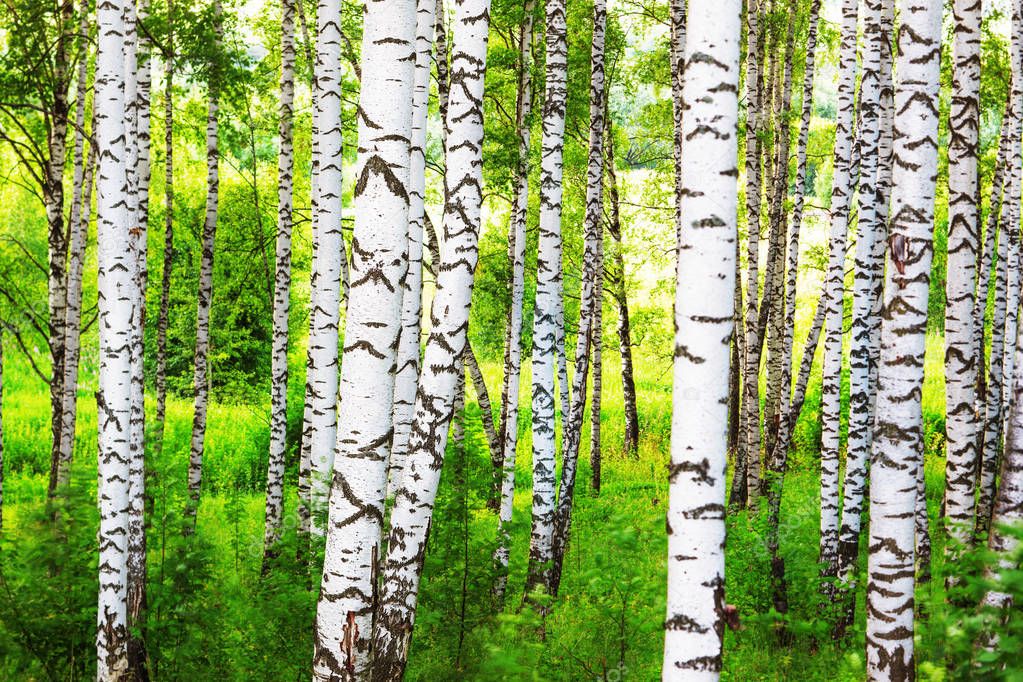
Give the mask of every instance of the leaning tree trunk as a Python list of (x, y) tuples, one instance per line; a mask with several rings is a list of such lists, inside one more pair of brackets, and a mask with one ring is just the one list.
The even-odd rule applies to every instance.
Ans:
[(834, 168), (831, 204), (831, 226), (829, 240), (829, 256), (823, 300), (825, 306), (824, 353), (822, 391), (822, 422), (820, 556), (823, 577), (822, 590), (830, 594), (833, 584), (826, 579), (837, 575), (839, 523), (839, 439), (843, 342), (844, 279), (849, 211), (853, 184), (850, 171), (851, 164), (856, 56), (857, 0), (843, 0)]
[[(839, 579), (839, 589), (847, 593), (855, 591), (855, 564), (858, 558), (867, 468), (872, 439), (875, 384), (870, 383), (870, 367), (874, 351), (871, 345), (871, 330), (874, 307), (874, 278), (877, 272), (875, 241), (883, 238), (884, 228), (877, 220), (879, 198), (877, 188), (878, 147), (880, 134), (880, 76), (882, 42), (884, 38), (882, 0), (869, 0), (865, 3), (864, 32), (865, 45), (860, 90), (860, 124), (859, 151), (860, 165), (859, 198), (850, 358), (850, 399), (848, 436), (840, 529), (838, 539), (837, 575)], [(852, 609), (856, 605), (845, 594), (845, 608)], [(841, 619), (837, 632), (844, 632)]]
[(403, 282), (406, 275), (409, 240), (409, 200), (410, 146), (417, 21), (415, 0), (367, 5), (363, 32), (358, 154), (356, 176), (352, 268), (341, 379), (340, 425), (328, 509), (327, 535), (320, 595), (317, 603), (313, 679), (327, 681), (364, 679), (370, 669), (377, 572), (380, 555), (393, 418), (393, 400), (397, 354), (402, 330)]
[(167, 365), (167, 334), (169, 323), (170, 292), (174, 253), (174, 178), (173, 167), (174, 145), (173, 87), (175, 64), (173, 24), (174, 7), (173, 0), (167, 0), (167, 35), (165, 39), (164, 66), (164, 143), (165, 165), (164, 198), (164, 234), (160, 300), (157, 323), (156, 354), (156, 374), (155, 381), (157, 393), (153, 441), (155, 453), (158, 458), (163, 450), (166, 415), (167, 389), (166, 381)]
[(313, 262), (311, 271), (309, 328), (300, 479), (300, 530), (305, 534), (310, 529), (322, 535), (322, 524), (311, 517), (321, 515), (326, 507), (336, 441), (338, 384), (338, 343), (342, 281), (346, 258), (341, 224), (342, 202), (342, 61), (340, 53), (342, 38), (338, 20), (341, 10), (341, 0), (319, 0), (317, 12), (316, 59), (314, 79), (315, 173)]
[(889, 264), (886, 276), (876, 408), (876, 429), (870, 475), (870, 516), (867, 603), (867, 673), (870, 680), (908, 681), (914, 679), (913, 629), (914, 625), (914, 514), (918, 471), (923, 464), (921, 393), (923, 388), (929, 282), (931, 265), (938, 140), (938, 112), (936, 106), (939, 84), (942, 5), (914, 0), (899, 0), (898, 9), (903, 22), (899, 35), (896, 69), (900, 81), (895, 93), (895, 136)]
[(949, 118), (949, 156), (948, 202), (949, 221), (945, 321), (946, 432), (947, 439), (946, 478), (946, 524), (951, 537), (960, 545), (967, 543), (972, 529), (965, 525), (972, 521), (974, 504), (973, 473), (976, 469), (978, 420), (975, 410), (978, 361), (973, 349), (976, 320), (973, 313), (980, 230), (978, 206), (979, 195), (978, 157), (981, 3), (974, 0), (954, 0), (953, 5), (953, 80)]
[(687, 222), (683, 227), (676, 276), (671, 462), (669, 468), (668, 553), (668, 581), (666, 631), (662, 674), (664, 680), (718, 680), (721, 671), (724, 605), (725, 481), (727, 458), (728, 386), (736, 269), (737, 160), (740, 1), (726, 0), (717, 4), (693, 3), (688, 18), (689, 39), (685, 51), (683, 139), (704, 153), (682, 155), (682, 214)]
[(99, 388), (97, 393), (98, 435), (99, 581), (97, 647), (97, 680), (122, 680), (127, 674), (127, 628), (126, 621), (127, 589), (125, 566), (128, 542), (129, 468), (129, 415), (131, 407), (131, 328), (134, 308), (131, 253), (124, 247), (130, 240), (128, 210), (123, 198), (128, 185), (126, 139), (131, 134), (126, 121), (125, 81), (126, 3), (122, 0), (114, 0), (97, 5), (98, 42), (95, 85), (95, 136), (97, 146), (104, 151), (99, 160), (97, 188), (97, 233), (99, 336)]
[(431, 70), (435, 29), (438, 19), (436, 1), (423, 0), (416, 9), (415, 68), (412, 94), (411, 133), (410, 141), (407, 273), (403, 279), (402, 328), (398, 351), (393, 401), (393, 416), (394, 430), (389, 463), (387, 496), (391, 497), (400, 485), (411, 427), (415, 397), (420, 373), (421, 327), (423, 279), (423, 244), (425, 225), (426, 149)]
[[(216, 232), (219, 197), (219, 74), (214, 73), (209, 83), (208, 106), (206, 132), (207, 182), (206, 212), (202, 236), (197, 312), (193, 383), (195, 396), (188, 474), (188, 499), (185, 512), (186, 533), (194, 532), (200, 496), (209, 390), (209, 327), (213, 290), (214, 249)], [(215, 16), (215, 31), (218, 51), (222, 29), (219, 0), (214, 0)]]
[(87, 152), (85, 148), (85, 116), (87, 93), (89, 24), (87, 11), (82, 11), (80, 27), (81, 52), (79, 58), (75, 123), (74, 176), (73, 194), (69, 224), (70, 238), (66, 289), (64, 359), (62, 382), (62, 398), (57, 487), (61, 488), (68, 483), (75, 442), (82, 303), (82, 290), (85, 250), (88, 237), (89, 216), (91, 209), (92, 185), (97, 154), (95, 145), (90, 143)]
[(543, 110), (540, 185), (540, 204), (536, 296), (534, 310), (532, 365), (532, 399), (533, 483), (531, 532), (526, 594), (538, 587), (546, 587), (549, 577), (549, 564), (552, 558), (553, 527), (555, 504), (555, 369), (558, 361), (559, 325), (561, 321), (561, 235), (563, 156), (567, 91), (567, 46), (565, 0), (547, 0), (545, 5), (546, 21), (546, 90)]
[(614, 241), (613, 257), (614, 261), (614, 276), (612, 282), (612, 295), (617, 306), (619, 347), (621, 357), (622, 373), (624, 428), (623, 453), (634, 456), (638, 453), (639, 441), (639, 424), (633, 362), (631, 330), (630, 326), (626, 274), (623, 252), (623, 239), (620, 212), (620, 200), (615, 166), (614, 143), (614, 132), (610, 116), (606, 113), (605, 145), (606, 149), (605, 169), (607, 174), (609, 209), (608, 229)]
[(505, 373), (501, 425), (499, 432), (502, 441), (499, 455), (501, 464), (498, 545), (495, 553), (498, 575), (494, 594), (502, 600), (506, 588), (509, 557), (510, 535), (506, 526), (511, 523), (514, 505), (515, 471), (518, 429), (526, 242), (526, 226), (528, 215), (529, 188), (530, 116), (532, 105), (532, 43), (534, 4), (531, 0), (524, 5), (524, 19), (519, 33), (520, 67), (518, 88), (517, 125), (519, 135), (518, 162), (515, 199), (509, 237), (512, 256), (511, 304), (505, 354)]
[(373, 624), (374, 680), (400, 680), (404, 674), (415, 615), (415, 610), (430, 525), (443, 460), (462, 354), (467, 344), (467, 331), (482, 212), (483, 83), (486, 64), (489, 15), (489, 0), (465, 0), (456, 7), (453, 31), (452, 72), (460, 86), (451, 91), (447, 121), (446, 198), (440, 260), (431, 316), (434, 322), (425, 350), (423, 372), (418, 391), (405, 474), (390, 516), (391, 525), (376, 618)]
[(283, 481), (287, 440), (287, 405), (289, 324), (292, 246), (293, 175), (294, 162), (293, 143), (294, 63), (295, 59), (294, 36), (295, 0), (281, 0), (281, 66), (278, 131), (279, 137), (278, 172), (278, 208), (276, 246), (276, 264), (273, 309), (273, 335), (271, 365), (271, 416), (265, 512), (263, 568), (265, 573), (275, 553), (274, 547), (280, 538), (283, 513)]
[(595, 311), (600, 299), (600, 244), (603, 234), (603, 141), (605, 104), (605, 61), (606, 1), (595, 0), (593, 14), (593, 33), (591, 53), (589, 153), (588, 159), (585, 221), (585, 248), (580, 297), (580, 318), (577, 334), (571, 412), (563, 430), (562, 467), (554, 524), (553, 547), (553, 560), (549, 588), (552, 594), (557, 594), (561, 578), (561, 571), (571, 529), (571, 517), (585, 405), (589, 354), (596, 316)]

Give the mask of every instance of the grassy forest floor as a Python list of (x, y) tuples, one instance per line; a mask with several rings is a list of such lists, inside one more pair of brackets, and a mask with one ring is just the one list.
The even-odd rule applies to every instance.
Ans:
[[(408, 680), (652, 680), (659, 677), (665, 592), (665, 522), (670, 421), (670, 373), (665, 362), (643, 361), (637, 376), (642, 437), (638, 458), (622, 456), (622, 399), (617, 364), (605, 362), (602, 431), (604, 447), (603, 487), (598, 497), (591, 489), (587, 447), (583, 448), (572, 539), (560, 595), (543, 624), (531, 608), (520, 608), (529, 532), (531, 485), (528, 372), (524, 378), (509, 594), (502, 610), (491, 597), (497, 519), (486, 507), (490, 473), (489, 457), (470, 389), (465, 453), (449, 448), (429, 548)], [(171, 399), (163, 454), (151, 448), (148, 648), (155, 679), (226, 679), (308, 680), (316, 582), (296, 559), (295, 514), (296, 453), (289, 453), (286, 535), (278, 560), (268, 577), (261, 577), (263, 510), (268, 425), (265, 408), (217, 404), (210, 410), (198, 535), (186, 544), (180, 533), (191, 416), (189, 401)], [(0, 679), (86, 679), (92, 676), (96, 583), (96, 404), (82, 391), (72, 494), (52, 524), (43, 503), (48, 452), (48, 399), (43, 386), (13, 353), (5, 375), (4, 532), (0, 557)], [(743, 627), (725, 634), (724, 680), (854, 680), (863, 678), (863, 581), (866, 551), (861, 553), (856, 625), (845, 642), (831, 643), (827, 616), (830, 607), (818, 594), (819, 473), (817, 463), (819, 380), (811, 388), (797, 434), (783, 500), (781, 542), (789, 586), (788, 645), (779, 645), (780, 616), (770, 610), (769, 557), (764, 541), (766, 514), (732, 513), (728, 521), (726, 600), (738, 607)], [(942, 540), (937, 524), (943, 481), (943, 397), (941, 337), (930, 337), (925, 410), (928, 497), (934, 546), (933, 581), (918, 588), (918, 606), (926, 615), (916, 637), (921, 680), (954, 678), (942, 661), (970, 656), (970, 619), (945, 606)], [(292, 437), (300, 430), (299, 396), (293, 390), (289, 422)], [(500, 389), (500, 366), (485, 365), (492, 392)]]

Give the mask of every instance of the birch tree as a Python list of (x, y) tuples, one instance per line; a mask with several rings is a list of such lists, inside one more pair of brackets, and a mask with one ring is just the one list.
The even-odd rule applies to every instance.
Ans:
[(542, 129), (542, 145), (540, 179), (540, 203), (536, 298), (534, 308), (532, 367), (532, 400), (533, 482), (531, 537), (526, 592), (547, 584), (552, 551), (555, 498), (555, 369), (557, 361), (561, 302), (561, 233), (563, 156), (567, 91), (567, 42), (565, 0), (548, 0), (545, 4), (546, 38), (546, 77)]
[(953, 3), (952, 92), (949, 116), (949, 226), (945, 321), (946, 427), (946, 519), (949, 533), (961, 546), (968, 541), (971, 529), (966, 526), (973, 515), (974, 498), (972, 474), (976, 467), (978, 422), (975, 410), (978, 363), (972, 347), (975, 331), (974, 301), (980, 231), (978, 207), (979, 196), (978, 155), (980, 60), (982, 3), (974, 0), (958, 0)]
[(737, 159), (740, 5), (737, 0), (714, 3), (694, 2), (689, 7), (682, 100), (685, 112), (681, 138), (702, 153), (681, 155), (683, 229), (676, 273), (671, 462), (669, 466), (668, 575), (666, 630), (662, 678), (666, 680), (718, 680), (721, 669), (724, 600), (725, 478), (727, 460), (728, 388), (730, 342), (734, 326), (734, 295), (737, 245)]
[(927, 306), (931, 263), (938, 142), (938, 97), (942, 6), (914, 0), (899, 0), (897, 8), (903, 23), (898, 35), (896, 71), (898, 78), (894, 99), (895, 123), (891, 231), (882, 323), (874, 447), (870, 476), (870, 516), (867, 596), (867, 673), (870, 680), (914, 680), (913, 634), (915, 507), (917, 478), (923, 451), (921, 397), (926, 340)]
[[(341, 225), (342, 203), (342, 76), (340, 16), (341, 0), (319, 0), (316, 13), (317, 27), (314, 73), (314, 224), (313, 258), (311, 269), (309, 329), (300, 478), (300, 496), (305, 517), (302, 525), (307, 527), (310, 513), (325, 510), (336, 442), (338, 381), (338, 345), (342, 276), (346, 261)], [(320, 534), (323, 528), (314, 522), (311, 529)]]
[(278, 208), (276, 246), (276, 264), (273, 309), (273, 334), (271, 364), (271, 416), (266, 499), (264, 539), (264, 572), (280, 537), (283, 510), (283, 481), (287, 440), (287, 405), (289, 325), (292, 247), (293, 175), (294, 162), (292, 134), (293, 129), (294, 77), (294, 21), (295, 9), (294, 0), (281, 0), (281, 66), (278, 129), (279, 142), (278, 159)]
[[(852, 192), (851, 166), (856, 58), (857, 0), (843, 0), (833, 184), (831, 198), (831, 225), (829, 237), (829, 255), (823, 302), (825, 306), (824, 353), (822, 395), (822, 420), (820, 558), (824, 577), (835, 576), (837, 572), (839, 521), (839, 433), (843, 342), (844, 266), (846, 255), (849, 209)], [(830, 593), (829, 584), (825, 582), (822, 589)]]
[(374, 624), (377, 566), (381, 553), (381, 539), (393, 413), (395, 366), (402, 328), (403, 282), (406, 275), (409, 240), (409, 180), (413, 87), (416, 65), (416, 3), (412, 0), (367, 4), (363, 33), (358, 156), (354, 197), (355, 227), (352, 243), (352, 273), (347, 312), (338, 437), (329, 502), (326, 544), (320, 594), (317, 606), (313, 677), (318, 680), (363, 679), (370, 666), (370, 643)]
[(402, 328), (397, 360), (398, 366), (394, 387), (394, 432), (389, 465), (388, 497), (392, 496), (400, 483), (411, 427), (412, 415), (420, 370), (422, 299), (423, 279), (423, 242), (425, 230), (426, 151), (431, 69), (435, 26), (444, 18), (437, 16), (437, 3), (423, 0), (416, 12), (415, 58), (410, 145), (407, 272), (403, 281)]
[(603, 265), (598, 261), (603, 230), (603, 136), (604, 130), (606, 1), (596, 0), (593, 11), (593, 32), (591, 44), (591, 72), (589, 94), (589, 143), (588, 147), (584, 259), (580, 285), (580, 319), (577, 333), (571, 409), (569, 417), (564, 421), (562, 444), (562, 467), (554, 523), (553, 546), (553, 563), (548, 588), (556, 595), (560, 584), (562, 566), (571, 528), (571, 518), (584, 414), (590, 351), (594, 332), (599, 294), (598, 269)]
[[(201, 243), (201, 255), (197, 303), (196, 334), (193, 385), (195, 396), (188, 474), (188, 501), (186, 505), (186, 533), (194, 530), (200, 496), (209, 392), (209, 324), (213, 290), (214, 251), (219, 203), (219, 93), (220, 87), (218, 69), (215, 64), (209, 83), (206, 132), (207, 196)], [(214, 37), (218, 53), (222, 36), (221, 6), (219, 0), (214, 0)]]
[(131, 404), (131, 328), (135, 298), (133, 294), (131, 254), (123, 246), (129, 242), (129, 217), (123, 197), (128, 188), (126, 145), (127, 135), (125, 89), (126, 1), (112, 0), (98, 5), (96, 18), (98, 41), (95, 83), (95, 134), (97, 146), (104, 151), (99, 160), (97, 190), (98, 289), (100, 362), (97, 398), (98, 424), (98, 498), (100, 510), (99, 541), (99, 581), (97, 647), (97, 680), (120, 680), (127, 673), (126, 570), (130, 451), (128, 427)]
[(495, 557), (499, 574), (494, 590), (499, 599), (503, 597), (507, 581), (510, 547), (510, 538), (507, 528), (512, 519), (514, 504), (516, 453), (518, 441), (518, 419), (525, 278), (526, 228), (528, 213), (529, 189), (530, 115), (532, 107), (532, 42), (534, 3), (530, 1), (525, 4), (523, 21), (519, 33), (520, 65), (516, 119), (519, 136), (515, 202), (510, 226), (509, 247), (512, 257), (511, 303), (505, 353), (505, 374), (500, 435), (502, 439), (500, 456), (501, 470), (498, 543)]
[(432, 327), (426, 346), (415, 408), (406, 470), (391, 513), (386, 557), (382, 571), (383, 579), (373, 626), (374, 680), (400, 680), (405, 670), (428, 535), (452, 414), (457, 377), (461, 374), (461, 356), (467, 344), (466, 333), (477, 257), (482, 205), (483, 83), (486, 65), (490, 5), (488, 0), (464, 0), (456, 6), (453, 26), (451, 81), (459, 86), (451, 90), (445, 125), (447, 129), (445, 185), (447, 189), (435, 295), (431, 311)]

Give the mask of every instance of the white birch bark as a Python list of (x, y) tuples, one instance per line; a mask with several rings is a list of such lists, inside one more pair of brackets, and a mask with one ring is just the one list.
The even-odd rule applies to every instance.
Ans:
[[(546, 27), (546, 78), (542, 128), (539, 232), (537, 266), (537, 286), (534, 313), (532, 364), (532, 405), (533, 479), (532, 517), (527, 593), (537, 586), (546, 586), (552, 552), (555, 493), (555, 376), (561, 320), (561, 235), (563, 156), (567, 91), (567, 45), (565, 0), (547, 0), (545, 5)], [(563, 411), (567, 401), (562, 399)]]
[(725, 510), (730, 343), (734, 327), (737, 224), (737, 161), (740, 4), (737, 0), (691, 3), (689, 7), (683, 91), (683, 139), (702, 153), (681, 155), (683, 232), (676, 275), (671, 461), (669, 474), (667, 618), (662, 680), (716, 680), (720, 677), (723, 633)]
[(974, 314), (975, 284), (980, 233), (978, 155), (980, 58), (982, 3), (975, 0), (956, 0), (953, 4), (953, 80), (949, 122), (949, 223), (945, 329), (946, 421), (946, 523), (949, 533), (962, 546), (970, 537), (974, 503), (973, 476), (976, 467), (978, 419), (975, 410), (978, 360), (973, 350), (976, 321)]
[(576, 342), (572, 400), (569, 418), (564, 421), (562, 444), (562, 468), (554, 524), (553, 547), (553, 563), (549, 585), (550, 591), (556, 595), (560, 584), (562, 567), (571, 529), (571, 518), (585, 407), (589, 359), (599, 296), (600, 243), (603, 235), (603, 145), (605, 102), (605, 80), (604, 47), (607, 13), (605, 0), (595, 0), (593, 14), (593, 35), (591, 43), (590, 112), (585, 221), (585, 241), (583, 269), (580, 286), (580, 316)]
[(273, 334), (271, 364), (271, 417), (264, 532), (264, 572), (274, 553), (274, 546), (280, 538), (283, 509), (283, 480), (287, 442), (287, 407), (289, 324), (292, 247), (293, 178), (294, 161), (293, 148), (293, 121), (295, 49), (294, 44), (295, 0), (281, 0), (281, 65), (278, 131), (279, 140), (278, 161), (278, 209), (275, 251), (276, 261), (273, 309)]
[(397, 355), (402, 328), (403, 289), (409, 246), (409, 203), (410, 143), (416, 58), (416, 0), (367, 4), (363, 31), (358, 155), (354, 196), (355, 227), (352, 242), (352, 261), (338, 419), (339, 425), (328, 509), (327, 535), (320, 594), (317, 607), (313, 674), (314, 680), (362, 680), (370, 668), (370, 648), (373, 626), (391, 437), (393, 432), (393, 397)]
[[(822, 396), (822, 420), (820, 556), (824, 578), (836, 575), (838, 554), (839, 512), (839, 440), (843, 338), (844, 280), (849, 210), (853, 185), (851, 169), (856, 58), (857, 0), (843, 0), (834, 168), (831, 204), (831, 226), (829, 238), (829, 255), (824, 294), (825, 315)], [(822, 590), (831, 592), (831, 583), (823, 582)]]
[[(315, 517), (325, 510), (333, 462), (337, 428), (338, 364), (338, 343), (343, 268), (346, 262), (341, 225), (342, 215), (342, 74), (340, 17), (341, 0), (319, 0), (317, 11), (316, 59), (314, 79), (315, 170), (314, 226), (315, 232), (310, 290), (310, 311), (302, 457), (308, 471), (306, 509)], [(322, 524), (312, 517), (312, 532), (323, 535)]]
[[(202, 236), (197, 313), (193, 384), (195, 396), (188, 476), (188, 501), (186, 505), (186, 533), (194, 531), (201, 489), (202, 470), (209, 391), (209, 324), (213, 290), (214, 250), (219, 202), (219, 74), (215, 73), (209, 85), (206, 132), (207, 190), (205, 217)], [(215, 39), (218, 49), (223, 31), (220, 16), (221, 9), (219, 0), (214, 0)]]
[(501, 465), (498, 544), (495, 555), (498, 571), (495, 593), (499, 599), (503, 597), (507, 579), (510, 538), (507, 528), (512, 519), (515, 483), (515, 471), (518, 430), (522, 331), (525, 278), (526, 225), (528, 215), (529, 187), (530, 115), (532, 104), (532, 42), (534, 3), (530, 0), (524, 6), (524, 18), (519, 34), (520, 68), (518, 88), (517, 125), (519, 133), (518, 161), (515, 202), (510, 227), (509, 241), (512, 251), (511, 305), (507, 335), (501, 428), (498, 433), (502, 440), (500, 458)]
[(898, 0), (898, 11), (903, 23), (899, 32), (895, 102), (891, 227), (883, 314), (876, 408), (876, 427), (870, 475), (870, 515), (867, 603), (867, 679), (906, 682), (915, 678), (913, 649), (915, 512), (918, 469), (924, 464), (921, 401), (924, 373), (928, 295), (931, 265), (938, 140), (938, 97), (942, 5), (914, 0)]
[(85, 148), (85, 116), (88, 87), (88, 62), (89, 12), (83, 10), (79, 27), (79, 34), (82, 47), (77, 75), (76, 98), (73, 196), (69, 223), (70, 237), (66, 292), (64, 358), (62, 382), (62, 398), (57, 487), (62, 488), (68, 482), (75, 441), (82, 302), (82, 284), (84, 260), (92, 198), (92, 187), (97, 146), (90, 144), (87, 152)]
[(437, 4), (435, 0), (420, 0), (416, 12), (415, 71), (412, 95), (411, 149), (409, 182), (408, 237), (407, 273), (403, 280), (402, 327), (397, 359), (398, 367), (394, 387), (394, 432), (391, 454), (387, 496), (391, 498), (400, 484), (411, 428), (415, 397), (420, 371), (421, 331), (423, 275), (423, 251), (425, 204), (427, 123), (429, 106), (431, 67), (433, 60), (433, 41), (437, 19)]
[(100, 365), (97, 398), (98, 424), (98, 497), (100, 511), (99, 544), (99, 585), (97, 647), (97, 680), (120, 680), (127, 673), (126, 580), (127, 531), (129, 499), (129, 415), (131, 404), (131, 358), (130, 339), (135, 300), (133, 291), (131, 254), (124, 246), (129, 243), (129, 214), (123, 198), (128, 189), (126, 139), (130, 133), (126, 120), (125, 82), (126, 4), (124, 0), (100, 3), (97, 9), (98, 42), (95, 84), (95, 134), (97, 146), (104, 151), (99, 160), (97, 188), (97, 238)]
[(374, 680), (400, 680), (405, 668), (430, 524), (442, 466), (458, 377), (462, 374), (461, 356), (465, 348), (474, 272), (477, 263), (482, 204), (483, 86), (486, 63), (490, 0), (464, 0), (455, 7), (451, 69), (453, 85), (448, 106), (445, 185), (447, 189), (436, 291), (431, 310), (432, 327), (426, 346), (416, 403), (406, 469), (390, 517), (391, 526), (376, 619), (373, 626)]
[(865, 4), (864, 29), (865, 44), (860, 91), (860, 130), (859, 143), (860, 173), (858, 197), (858, 214), (850, 360), (850, 394), (849, 425), (840, 527), (837, 550), (837, 573), (842, 584), (851, 582), (858, 553), (868, 459), (872, 441), (874, 386), (870, 381), (871, 359), (874, 353), (871, 343), (871, 316), (874, 311), (874, 278), (878, 272), (876, 240), (883, 239), (885, 230), (877, 221), (879, 198), (877, 188), (878, 147), (880, 135), (880, 93), (883, 8), (881, 0), (868, 0)]

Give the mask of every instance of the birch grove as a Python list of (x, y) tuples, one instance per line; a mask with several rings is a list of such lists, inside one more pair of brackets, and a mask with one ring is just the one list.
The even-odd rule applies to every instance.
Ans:
[(273, 3), (161, 0), (7, 0), (0, 16), (0, 679), (195, 680), (203, 679), (424, 680), (1015, 679), (1020, 673), (1023, 536), (1023, 2), (888, 0), (359, 0), (282, 0)]

